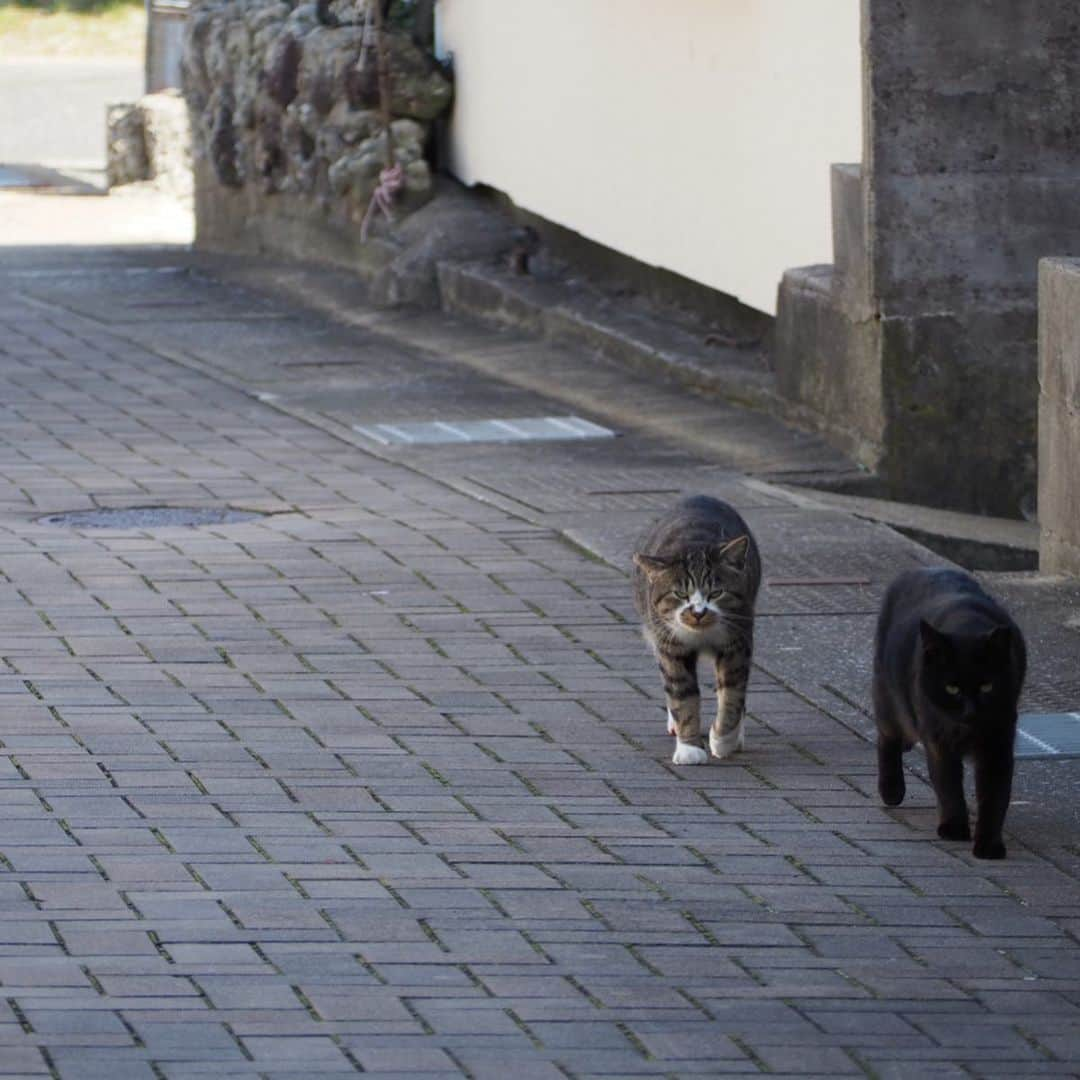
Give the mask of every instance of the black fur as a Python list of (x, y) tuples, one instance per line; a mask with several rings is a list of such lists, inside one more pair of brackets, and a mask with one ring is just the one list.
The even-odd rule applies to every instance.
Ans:
[(879, 793), (886, 805), (899, 805), (906, 794), (901, 755), (917, 742), (923, 743), (939, 809), (938, 835), (949, 840), (969, 840), (971, 833), (963, 786), (963, 759), (974, 760), (977, 813), (973, 851), (977, 858), (1005, 858), (1002, 828), (1010, 800), (1018, 701), (1026, 670), (1026, 649), (1022, 633), (1005, 610), (971, 576), (955, 570), (912, 570), (897, 577), (886, 592), (878, 622), (875, 644), (873, 694), (878, 736)]

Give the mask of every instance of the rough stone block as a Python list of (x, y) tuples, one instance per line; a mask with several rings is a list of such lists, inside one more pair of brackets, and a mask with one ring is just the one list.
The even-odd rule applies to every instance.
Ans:
[(107, 183), (110, 188), (147, 179), (149, 174), (149, 167), (142, 114), (137, 103), (119, 103), (107, 106)]
[(110, 189), (133, 183), (148, 181), (180, 198), (190, 198), (192, 192), (191, 139), (187, 106), (176, 90), (146, 95), (136, 103), (109, 105), (107, 112), (108, 139), (107, 152), (107, 181)]

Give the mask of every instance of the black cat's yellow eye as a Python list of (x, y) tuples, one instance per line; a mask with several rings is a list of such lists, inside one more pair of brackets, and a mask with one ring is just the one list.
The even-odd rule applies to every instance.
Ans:
[(993, 689), (993, 683), (984, 683), (979, 688), (980, 692), (984, 694), (990, 693)]
[(951, 696), (956, 696), (960, 694), (960, 689), (957, 685), (945, 685), (945, 692)]

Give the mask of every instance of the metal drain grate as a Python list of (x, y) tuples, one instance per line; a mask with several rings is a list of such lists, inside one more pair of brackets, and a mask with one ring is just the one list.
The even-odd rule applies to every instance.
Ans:
[(37, 519), (40, 524), (73, 528), (141, 529), (179, 527), (193, 527), (205, 525), (239, 523), (262, 517), (262, 513), (221, 508), (145, 507), (132, 508), (100, 509), (68, 512), (50, 515)]
[(614, 437), (616, 432), (573, 415), (560, 417), (551, 417), (419, 422), (366, 425), (354, 425), (355, 431), (383, 445), (423, 445), (585, 439)]
[(1020, 715), (1015, 752), (1017, 757), (1032, 758), (1068, 756), (1080, 756), (1080, 713), (1029, 713)]

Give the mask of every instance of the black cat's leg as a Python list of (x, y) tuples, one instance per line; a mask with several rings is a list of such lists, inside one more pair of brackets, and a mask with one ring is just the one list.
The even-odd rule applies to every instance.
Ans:
[(890, 736), (879, 730), (877, 742), (878, 782), (878, 790), (883, 803), (888, 806), (897, 806), (903, 802), (906, 792), (906, 784), (903, 769), (902, 757), (904, 749), (903, 739), (899, 736)]
[(700, 727), (700, 694), (696, 672), (697, 656), (692, 653), (688, 655), (660, 654), (659, 661), (668, 712), (669, 732), (673, 727), (677, 742), (672, 761), (678, 765), (698, 765), (708, 762), (708, 753), (703, 749)]
[(1012, 741), (1004, 744), (980, 749), (975, 756), (975, 781), (977, 809), (973, 854), (980, 859), (1003, 859), (1006, 855), (1006, 847), (1002, 838), (1002, 829), (1010, 801), (1014, 762)]
[(939, 817), (938, 836), (948, 840), (968, 840), (971, 836), (968, 811), (963, 789), (963, 760), (961, 756), (948, 751), (933, 743), (926, 743), (925, 747), (931, 780), (937, 797)]
[(716, 657), (715, 666), (717, 697), (717, 714), (709, 734), (709, 743), (711, 751), (716, 758), (724, 759), (743, 749), (745, 745), (744, 723), (746, 695), (750, 672), (751, 650), (749, 642), (741, 642), (737, 648)]

